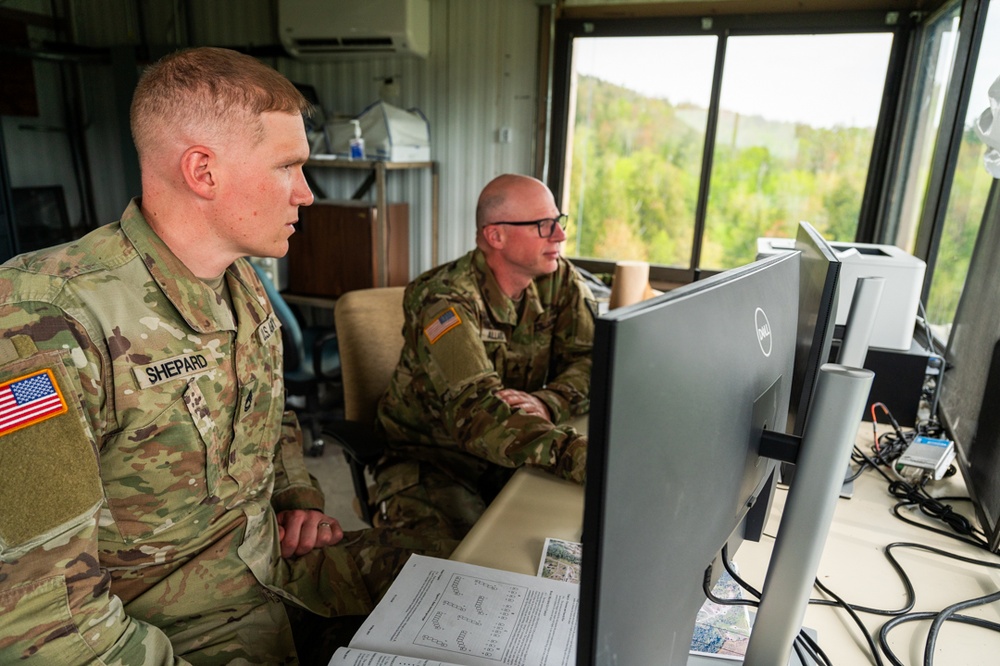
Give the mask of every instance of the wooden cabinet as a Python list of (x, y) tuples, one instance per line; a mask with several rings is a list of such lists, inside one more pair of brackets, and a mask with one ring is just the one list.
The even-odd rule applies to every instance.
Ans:
[[(287, 291), (297, 294), (336, 298), (347, 291), (378, 286), (405, 286), (409, 279), (409, 206), (405, 203), (390, 203), (381, 208), (364, 201), (343, 201), (317, 200), (312, 206), (300, 208), (297, 229), (289, 240)], [(385, 211), (384, 228), (379, 219), (380, 209)], [(386, 273), (384, 281), (381, 275), (383, 269)]]

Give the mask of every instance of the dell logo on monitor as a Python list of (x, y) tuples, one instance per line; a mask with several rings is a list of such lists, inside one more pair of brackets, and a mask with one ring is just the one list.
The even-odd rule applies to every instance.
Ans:
[(758, 307), (755, 312), (755, 323), (757, 340), (765, 357), (769, 357), (772, 349), (772, 340), (770, 324), (764, 311)]

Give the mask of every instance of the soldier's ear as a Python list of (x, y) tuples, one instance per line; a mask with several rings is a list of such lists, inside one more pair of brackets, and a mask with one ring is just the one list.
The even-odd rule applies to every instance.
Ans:
[(490, 225), (483, 227), (482, 232), (485, 241), (491, 248), (498, 249), (502, 249), (505, 241), (504, 225)]
[(199, 196), (208, 199), (214, 199), (217, 191), (217, 177), (213, 170), (215, 163), (215, 155), (211, 148), (199, 145), (190, 147), (182, 154), (181, 161), (182, 176), (190, 189)]

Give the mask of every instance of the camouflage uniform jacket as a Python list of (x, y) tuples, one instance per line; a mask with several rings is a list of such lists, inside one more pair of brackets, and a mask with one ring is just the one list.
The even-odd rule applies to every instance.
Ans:
[[(502, 293), (481, 251), (476, 249), (455, 261), (421, 275), (407, 287), (404, 297), (404, 344), (399, 365), (379, 406), (379, 421), (390, 442), (391, 458), (427, 460), (471, 489), (490, 467), (537, 466), (578, 482), (585, 480), (586, 438), (568, 425), (554, 425), (588, 411), (594, 305), (592, 293), (569, 262), (561, 257), (556, 272), (535, 279), (517, 303)], [(553, 422), (512, 409), (494, 394), (505, 387), (533, 393), (548, 406)]]
[[(284, 414), (278, 323), (250, 264), (241, 258), (225, 272), (233, 308), (191, 273), (154, 234), (133, 201), (119, 222), (100, 228), (75, 243), (14, 258), (0, 269), (0, 558), (0, 663), (32, 655), (47, 663), (163, 664), (168, 663), (216, 663), (244, 659), (249, 663), (293, 663), (295, 651), (281, 599), (295, 574), (280, 556), (274, 510), (322, 507), (322, 496), (303, 467), (295, 417)], [(3, 401), (12, 397), (51, 401), (34, 414)]]

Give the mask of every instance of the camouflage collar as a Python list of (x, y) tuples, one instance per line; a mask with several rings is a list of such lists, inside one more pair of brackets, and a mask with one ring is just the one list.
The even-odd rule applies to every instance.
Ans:
[(152, 229), (142, 214), (139, 205), (140, 198), (134, 198), (121, 217), (121, 228), (140, 256), (155, 282), (191, 328), (202, 333), (224, 330), (236, 330), (235, 321), (228, 305), (219, 299), (216, 293), (193, 274), (171, 251)]
[(520, 301), (515, 301), (504, 294), (486, 260), (485, 254), (478, 248), (473, 250), (471, 263), (482, 289), (484, 300), (488, 307), (493, 321), (516, 326), (520, 318), (518, 313), (525, 312), (530, 312), (536, 315), (542, 311), (542, 307), (536, 284), (533, 280), (526, 289)]

